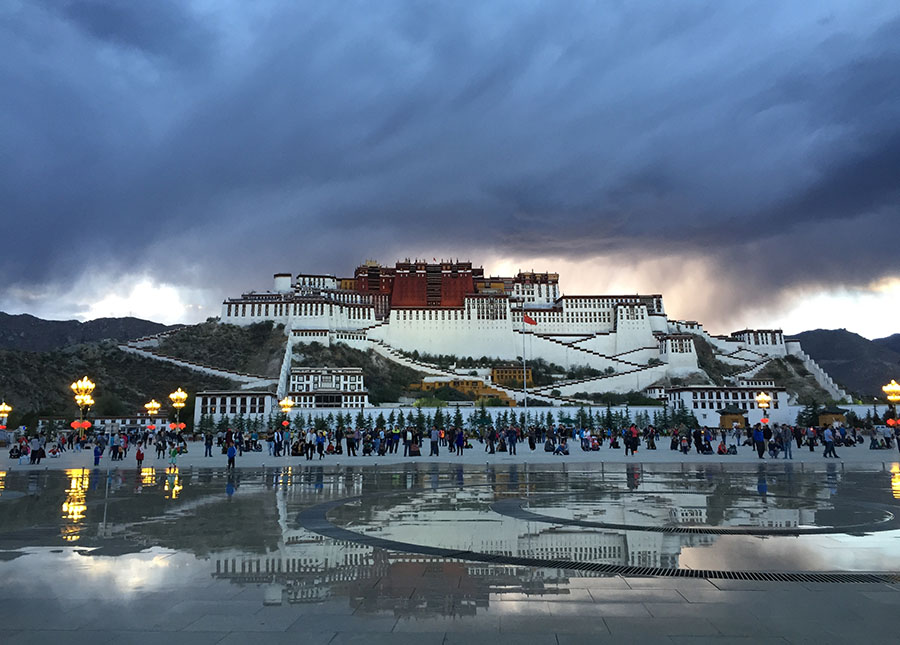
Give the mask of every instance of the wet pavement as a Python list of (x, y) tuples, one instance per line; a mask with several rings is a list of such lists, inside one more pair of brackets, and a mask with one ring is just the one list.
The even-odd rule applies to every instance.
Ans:
[(84, 469), (0, 472), (0, 640), (5, 643), (71, 641), (96, 643), (157, 642), (451, 643), (460, 642), (572, 643), (579, 642), (852, 642), (864, 636), (895, 642), (900, 595), (900, 463), (848, 469), (836, 462), (815, 465), (780, 464), (652, 464), (504, 465), (402, 464), (387, 468), (321, 466), (257, 469)]

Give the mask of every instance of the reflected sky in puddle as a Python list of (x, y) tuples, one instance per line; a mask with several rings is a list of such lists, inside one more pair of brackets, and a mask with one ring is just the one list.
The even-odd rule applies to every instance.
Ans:
[[(571, 593), (566, 570), (479, 564), (390, 551), (369, 544), (331, 540), (301, 527), (297, 520), (301, 510), (326, 501), (362, 496), (329, 512), (331, 522), (354, 531), (407, 543), (550, 560), (707, 569), (798, 571), (835, 570), (900, 571), (900, 531), (894, 529), (864, 534), (846, 534), (840, 527), (884, 520), (896, 506), (897, 472), (877, 472), (707, 471), (702, 469), (672, 472), (623, 465), (590, 472), (537, 471), (523, 468), (465, 470), (455, 466), (397, 470), (292, 468), (236, 472), (150, 469), (107, 472), (96, 470), (9, 472), (0, 477), (0, 568), (3, 598), (57, 598), (62, 611), (71, 611), (91, 599), (122, 604), (177, 592), (197, 598), (245, 598), (264, 605), (333, 602), (365, 611), (401, 614), (471, 615), (495, 598), (531, 598)], [(835, 527), (834, 534), (787, 537), (666, 533), (640, 530), (640, 526)], [(502, 499), (520, 500), (529, 511), (548, 517), (546, 522), (526, 521), (495, 512), (491, 505)], [(553, 518), (629, 524), (635, 529), (621, 530), (555, 524)]]

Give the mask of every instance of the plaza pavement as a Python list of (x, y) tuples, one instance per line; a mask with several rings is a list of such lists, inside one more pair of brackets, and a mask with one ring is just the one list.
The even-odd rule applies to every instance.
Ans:
[[(589, 466), (603, 463), (690, 464), (716, 465), (773, 463), (788, 464), (791, 460), (766, 458), (760, 461), (755, 451), (748, 446), (739, 447), (737, 455), (699, 455), (692, 451), (686, 455), (669, 449), (667, 444), (656, 450), (639, 449), (636, 456), (625, 455), (623, 449), (613, 450), (604, 446), (598, 451), (583, 451), (576, 444), (568, 457), (544, 452), (541, 446), (532, 452), (526, 444), (518, 444), (516, 456), (505, 453), (488, 454), (481, 443), (473, 442), (473, 448), (464, 450), (463, 456), (455, 456), (447, 447), (441, 447), (439, 457), (428, 457), (429, 442), (425, 441), (422, 457), (403, 457), (402, 445), (398, 447), (398, 453), (381, 456), (365, 456), (327, 455), (321, 460), (316, 454), (311, 462), (302, 457), (274, 457), (265, 452), (246, 453), (235, 458), (237, 468), (253, 468), (312, 465), (321, 466), (392, 466), (415, 463), (424, 464), (430, 463), (475, 465), (496, 464), (567, 464)], [(839, 459), (823, 458), (823, 446), (818, 446), (812, 454), (806, 447), (793, 450), (793, 462), (801, 467), (828, 464), (839, 464), (843, 467), (873, 469), (890, 468), (892, 464), (900, 463), (900, 453), (895, 449), (871, 450), (863, 444), (852, 448), (838, 448)], [(78, 452), (68, 451), (57, 458), (44, 458), (39, 465), (29, 465), (26, 458), (22, 463), (8, 457), (8, 450), (4, 449), (0, 456), (0, 468), (9, 471), (93, 467), (93, 454), (89, 451)], [(227, 460), (219, 448), (214, 447), (212, 457), (204, 457), (203, 442), (188, 442), (188, 454), (177, 456), (178, 468), (225, 467)], [(107, 453), (101, 459), (100, 467), (135, 468), (134, 450), (130, 449), (127, 458), (111, 463)], [(146, 450), (143, 467), (165, 467), (168, 463), (168, 457), (157, 459), (155, 450)]]

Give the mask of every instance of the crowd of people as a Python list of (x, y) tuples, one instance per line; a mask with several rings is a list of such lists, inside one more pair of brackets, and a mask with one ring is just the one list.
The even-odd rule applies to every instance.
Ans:
[[(564, 425), (520, 427), (513, 425), (503, 428), (488, 426), (474, 430), (434, 427), (424, 431), (416, 427), (316, 429), (293, 431), (288, 427), (261, 432), (229, 429), (203, 435), (204, 456), (226, 455), (228, 467), (234, 467), (236, 458), (246, 453), (265, 453), (272, 457), (303, 457), (308, 461), (336, 454), (370, 457), (401, 454), (405, 457), (420, 457), (425, 440), (429, 445), (429, 456), (439, 456), (443, 452), (458, 456), (477, 445), (487, 454), (504, 453), (515, 456), (521, 444), (531, 452), (540, 450), (565, 457), (577, 445), (582, 451), (623, 450), (626, 455), (635, 455), (640, 450), (656, 450), (667, 442), (670, 450), (705, 455), (733, 455), (746, 446), (755, 451), (759, 459), (793, 459), (793, 451), (805, 448), (813, 453), (821, 445), (824, 458), (840, 458), (836, 450), (866, 445), (866, 437), (861, 431), (841, 425), (807, 428), (775, 423), (725, 429), (704, 427), (691, 429), (683, 425), (675, 428), (661, 429), (650, 426), (642, 429), (633, 424), (620, 430), (579, 428)], [(42, 458), (59, 456), (67, 451), (92, 450), (95, 466), (107, 453), (111, 461), (124, 461), (133, 447), (139, 467), (144, 459), (144, 451), (155, 451), (157, 460), (167, 458), (170, 465), (176, 465), (178, 456), (188, 452), (189, 445), (185, 435), (168, 429), (127, 432), (99, 433), (87, 437), (75, 432), (48, 439), (42, 436), (19, 437), (10, 450), (10, 458), (29, 459), (30, 464), (40, 464)], [(867, 431), (869, 448), (875, 450), (900, 448), (900, 429), (896, 434), (888, 427)]]

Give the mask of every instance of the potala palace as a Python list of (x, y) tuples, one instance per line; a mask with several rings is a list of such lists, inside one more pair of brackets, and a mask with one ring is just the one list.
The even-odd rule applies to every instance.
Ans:
[[(558, 273), (521, 272), (512, 277), (487, 277), (469, 261), (404, 261), (390, 267), (371, 261), (358, 266), (352, 278), (312, 274), (275, 274), (272, 291), (254, 291), (223, 301), (220, 322), (241, 325), (265, 321), (285, 324), (289, 351), (294, 343), (344, 343), (355, 348), (374, 351), (435, 377), (481, 378), (465, 372), (448, 372), (409, 357), (412, 352), (478, 358), (483, 356), (513, 361), (525, 354), (527, 360), (542, 359), (564, 367), (587, 366), (602, 371), (603, 375), (531, 389), (527, 395), (555, 403), (578, 392), (637, 392), (674, 377), (701, 374), (694, 338), (704, 338), (719, 361), (742, 368), (728, 378), (735, 387), (752, 384), (751, 378), (772, 358), (795, 355), (835, 401), (847, 396), (794, 340), (786, 339), (780, 330), (745, 329), (726, 335), (709, 335), (699, 323), (671, 320), (666, 315), (662, 295), (564, 295), (560, 290)], [(286, 360), (282, 381), (290, 379), (290, 361)], [(522, 398), (522, 393), (509, 390), (510, 396)]]

